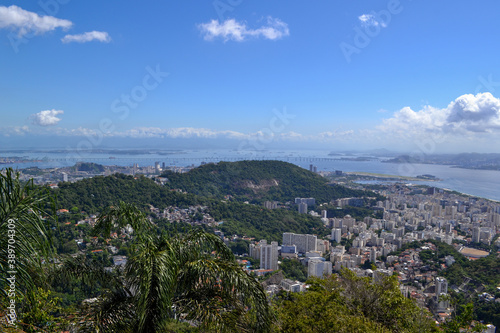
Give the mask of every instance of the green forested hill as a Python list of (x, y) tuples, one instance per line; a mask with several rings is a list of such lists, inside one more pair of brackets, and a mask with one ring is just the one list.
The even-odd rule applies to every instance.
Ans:
[(83, 180), (73, 183), (64, 182), (59, 184), (59, 188), (52, 191), (57, 196), (57, 207), (68, 209), (75, 207), (88, 213), (93, 213), (100, 212), (104, 207), (115, 205), (121, 200), (142, 207), (151, 204), (158, 208), (162, 208), (170, 205), (183, 207), (197, 204), (198, 200), (194, 195), (179, 193), (157, 184), (152, 180), (145, 177), (138, 177), (136, 180), (134, 177), (121, 174), (116, 174), (109, 176), (99, 176)]
[(284, 209), (271, 210), (258, 206), (234, 202), (223, 202), (212, 198), (202, 197), (187, 193), (180, 193), (159, 185), (145, 177), (135, 177), (119, 174), (105, 177), (101, 176), (83, 180), (73, 183), (61, 183), (59, 189), (51, 190), (57, 197), (57, 208), (64, 208), (70, 210), (74, 207), (79, 208), (75, 211), (84, 211), (88, 213), (97, 213), (107, 206), (116, 205), (120, 200), (128, 203), (132, 203), (140, 207), (148, 208), (150, 204), (159, 208), (170, 206), (186, 207), (191, 205), (202, 204), (208, 206), (208, 213), (218, 221), (225, 221), (220, 227), (226, 234), (231, 234), (245, 235), (259, 239), (280, 240), (283, 232), (310, 233), (324, 235), (328, 232), (320, 220), (311, 216)]
[(327, 180), (323, 177), (290, 163), (279, 161), (242, 161), (238, 162), (220, 162), (216, 164), (206, 164), (183, 174), (170, 172), (162, 174), (170, 180), (166, 185), (173, 189), (181, 189), (187, 192), (203, 196), (220, 197), (227, 195), (231, 195), (239, 199), (260, 202), (267, 200), (290, 201), (297, 197), (315, 197), (317, 202), (328, 202), (333, 199), (344, 197), (369, 196), (377, 196), (371, 192), (353, 190), (340, 186), (332, 186), (327, 184)]
[[(329, 186), (325, 178), (289, 163), (277, 161), (244, 161), (242, 162), (224, 162), (202, 166), (183, 174), (173, 173), (165, 173), (169, 180), (166, 186), (159, 185), (152, 180), (143, 176), (135, 178), (121, 174), (115, 174), (107, 177), (99, 176), (72, 183), (60, 183), (58, 189), (51, 190), (57, 197), (57, 208), (62, 208), (90, 213), (98, 213), (105, 207), (115, 205), (120, 201), (134, 204), (140, 207), (147, 208), (150, 204), (158, 208), (170, 206), (184, 207), (200, 204), (208, 206), (207, 212), (218, 221), (225, 221), (220, 227), (227, 234), (245, 235), (259, 239), (280, 240), (283, 232), (310, 233), (325, 235), (327, 232), (319, 218), (285, 209), (269, 210), (259, 206), (244, 204), (240, 201), (247, 200), (257, 204), (265, 200), (291, 201), (296, 197), (314, 197), (319, 202), (327, 202), (334, 198), (356, 196), (377, 196), (371, 192), (353, 190), (339, 186)], [(232, 201), (224, 202), (220, 200), (227, 195), (233, 195), (240, 203)], [(186, 194), (173, 189), (182, 189)]]

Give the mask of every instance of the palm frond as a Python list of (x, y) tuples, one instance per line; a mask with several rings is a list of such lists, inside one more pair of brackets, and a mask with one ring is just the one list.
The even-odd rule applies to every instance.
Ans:
[[(188, 318), (209, 323), (215, 321), (219, 327), (224, 328), (229, 323), (235, 323), (235, 321), (227, 320), (236, 315), (241, 317), (243, 307), (249, 317), (253, 317), (251, 321), (255, 322), (258, 331), (265, 331), (269, 328), (271, 321), (271, 315), (266, 295), (260, 283), (243, 270), (234, 262), (230, 262), (217, 258), (204, 258), (184, 264), (179, 274), (176, 297), (179, 306)], [(218, 306), (214, 306), (213, 295), (218, 297)]]
[[(51, 199), (49, 193), (33, 185), (32, 180), (23, 185), (19, 178), (19, 173), (15, 173), (12, 169), (7, 169), (4, 173), (0, 173), (0, 280), (1, 298), (5, 299), (6, 295), (5, 287), (7, 283), (6, 279), (11, 275), (6, 272), (16, 270), (16, 279), (19, 283), (16, 291), (20, 293), (35, 286), (33, 274), (41, 274), (41, 265), (43, 260), (47, 261), (53, 253), (50, 231), (42, 216), (51, 215), (46, 213), (44, 208)], [(9, 264), (9, 249), (14, 249), (15, 261), (15, 269)]]
[(147, 242), (138, 245), (134, 254), (127, 263), (126, 268), (126, 280), (131, 289), (135, 294), (137, 309), (138, 328), (136, 332), (153, 332), (155, 327), (161, 324), (162, 321), (171, 317), (173, 292), (176, 281), (176, 276), (178, 269), (178, 262), (175, 257), (170, 244), (163, 242), (156, 238), (156, 242)]
[(223, 260), (230, 261), (234, 261), (234, 255), (232, 252), (221, 239), (221, 238), (213, 234), (208, 233), (201, 230), (195, 230), (190, 232), (186, 235), (172, 240), (178, 251), (178, 255), (180, 260), (185, 262), (194, 260), (202, 254), (208, 254), (212, 253)]
[[(117, 207), (106, 209), (99, 217), (94, 232), (109, 235), (112, 227), (130, 225), (136, 232), (124, 273), (124, 277), (116, 280), (131, 292), (119, 302), (114, 302), (117, 298), (108, 297), (110, 303), (100, 312), (94, 312), (93, 323), (99, 323), (102, 330), (107, 323), (109, 330), (117, 328), (121, 317), (136, 332), (162, 332), (176, 317), (192, 321), (204, 329), (217, 332), (252, 331), (264, 332), (269, 330), (272, 318), (265, 292), (259, 283), (238, 266), (231, 251), (218, 236), (201, 231), (192, 231), (186, 235), (173, 238), (158, 234), (142, 212), (133, 206), (121, 202)], [(85, 263), (76, 261), (69, 271), (83, 274), (92, 270)], [(120, 288), (114, 287), (110, 290), (116, 292)], [(132, 318), (128, 317), (133, 312)]]
[(107, 207), (98, 217), (92, 233), (95, 236), (100, 234), (105, 237), (109, 238), (112, 228), (116, 226), (119, 227), (125, 227), (129, 225), (133, 228), (137, 235), (147, 235), (153, 226), (150, 221), (146, 218), (145, 214), (134, 205), (120, 201), (117, 206)]
[(122, 288), (111, 291), (106, 291), (94, 302), (86, 304), (83, 310), (83, 316), (80, 320), (82, 323), (79, 328), (79, 332), (106, 332), (129, 333), (136, 332), (135, 324), (136, 320), (135, 314), (136, 312), (135, 305), (132, 301), (132, 296), (130, 291), (125, 288)]
[(122, 280), (115, 274), (112, 271), (106, 270), (102, 262), (91, 259), (83, 255), (79, 256), (66, 258), (60, 266), (53, 268), (49, 274), (53, 279), (57, 279), (60, 283), (61, 281), (68, 282), (76, 279), (80, 280), (82, 284), (90, 286), (99, 283), (105, 288), (110, 289), (116, 289), (122, 287)]

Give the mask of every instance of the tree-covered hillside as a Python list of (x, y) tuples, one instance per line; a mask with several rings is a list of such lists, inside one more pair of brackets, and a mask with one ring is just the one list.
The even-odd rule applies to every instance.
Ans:
[(225, 221), (220, 225), (220, 229), (228, 235), (245, 235), (250, 237), (254, 237), (258, 240), (263, 239), (270, 241), (282, 241), (282, 235), (284, 232), (305, 233), (316, 234), (319, 236), (325, 236), (330, 232), (323, 224), (319, 218), (306, 214), (300, 214), (294, 211), (283, 209), (276, 209), (272, 210), (253, 205), (240, 203), (226, 203), (214, 202), (209, 207), (209, 212), (215, 219)]
[(217, 221), (225, 221), (220, 226), (221, 230), (230, 235), (234, 234), (245, 235), (259, 239), (281, 240), (283, 232), (312, 233), (325, 236), (328, 232), (319, 218), (285, 209), (270, 210), (263, 207), (235, 202), (224, 202), (212, 197), (204, 197), (188, 193), (181, 193), (160, 185), (145, 177), (135, 177), (119, 174), (115, 174), (107, 177), (100, 176), (82, 180), (74, 183), (63, 182), (59, 184), (59, 188), (51, 191), (56, 195), (57, 208), (63, 208), (76, 212), (99, 213), (106, 207), (115, 205), (122, 201), (133, 204), (148, 210), (150, 205), (159, 208), (164, 208), (168, 206), (185, 207), (201, 204), (209, 206), (207, 212)]
[(71, 168), (72, 171), (83, 171), (88, 172), (101, 173), (105, 171), (105, 167), (102, 165), (94, 163), (78, 162), (72, 167)]
[(94, 213), (99, 212), (105, 207), (115, 205), (121, 200), (142, 207), (151, 204), (156, 207), (161, 208), (168, 206), (178, 206), (183, 207), (197, 204), (197, 198), (193, 195), (176, 192), (157, 184), (152, 180), (141, 176), (136, 178), (121, 174), (115, 174), (110, 176), (99, 176), (83, 180), (73, 183), (64, 182), (59, 184), (59, 188), (53, 190), (57, 200), (57, 204), (58, 208), (70, 209), (75, 207), (88, 213)]
[(328, 202), (333, 199), (345, 197), (376, 196), (373, 192), (353, 190), (340, 186), (327, 185), (327, 180), (323, 177), (290, 163), (279, 161), (241, 161), (239, 162), (220, 162), (216, 164), (205, 164), (184, 174), (167, 172), (162, 175), (169, 179), (168, 186), (173, 189), (181, 189), (187, 192), (203, 196), (220, 197), (227, 195), (231, 195), (241, 200), (249, 200), (255, 202), (262, 202), (266, 200), (274, 200), (283, 202), (292, 200), (296, 197), (313, 197), (318, 202)]
[[(200, 204), (208, 207), (207, 213), (217, 221), (225, 221), (218, 227), (227, 234), (244, 235), (258, 239), (281, 240), (283, 232), (310, 233), (322, 236), (328, 234), (319, 218), (304, 214), (299, 214), (293, 209), (283, 209), (269, 210), (261, 206), (243, 204), (242, 200), (259, 203), (265, 200), (272, 200), (284, 202), (291, 201), (296, 197), (313, 197), (319, 203), (341, 197), (364, 196), (377, 196), (372, 192), (352, 190), (341, 186), (329, 186), (326, 179), (316, 174), (289, 163), (277, 161), (243, 161), (241, 162), (223, 162), (201, 166), (183, 174), (170, 172), (165, 174), (169, 180), (165, 186), (159, 185), (152, 180), (143, 176), (135, 177), (119, 174), (104, 177), (98, 176), (73, 183), (63, 182), (53, 192), (57, 198), (57, 208), (63, 208), (75, 212), (100, 213), (104, 207), (116, 205), (120, 200), (148, 210), (150, 205), (161, 209), (171, 206), (183, 208)], [(226, 195), (232, 195), (236, 200), (223, 200)], [(372, 211), (366, 210), (362, 217), (372, 215)], [(175, 189), (181, 189), (185, 194)]]

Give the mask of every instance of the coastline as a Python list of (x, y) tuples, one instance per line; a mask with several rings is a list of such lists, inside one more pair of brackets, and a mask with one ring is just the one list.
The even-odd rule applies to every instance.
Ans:
[[(155, 154), (129, 156), (131, 155), (90, 154), (82, 158), (68, 159), (66, 154), (55, 153), (41, 156), (39, 154), (28, 156), (28, 158), (44, 161), (40, 163), (17, 163), (0, 165), (0, 167), (11, 167), (15, 169), (23, 169), (31, 167), (37, 167), (41, 169), (56, 168), (73, 166), (79, 161), (92, 162), (108, 166), (114, 165), (124, 167), (130, 167), (136, 164), (141, 167), (154, 165), (156, 161), (167, 165), (180, 167), (197, 166), (204, 163), (241, 160), (274, 159), (292, 163), (306, 169), (310, 169), (312, 165), (317, 167), (318, 173), (340, 171), (344, 173), (363, 176), (382, 181), (418, 182), (417, 185), (426, 185), (434, 187), (444, 188), (473, 197), (487, 198), (487, 200), (500, 201), (500, 178), (495, 170), (475, 170), (459, 168), (451, 168), (450, 166), (433, 164), (412, 164), (407, 166), (391, 163), (383, 163), (379, 160), (365, 161), (351, 161), (328, 158), (324, 152), (318, 151), (294, 151), (290, 152), (278, 151), (270, 151), (264, 156), (247, 155), (243, 156), (238, 152), (223, 150), (193, 150), (167, 156)], [(438, 179), (424, 178), (417, 178), (416, 175), (433, 175)], [(109, 159), (110, 155), (116, 159)]]
[(345, 172), (345, 174), (358, 176), (362, 176), (375, 178), (383, 180), (391, 180), (420, 181), (435, 181), (437, 182), (442, 180), (438, 178), (423, 178), (406, 176), (392, 175), (383, 174), (366, 172)]

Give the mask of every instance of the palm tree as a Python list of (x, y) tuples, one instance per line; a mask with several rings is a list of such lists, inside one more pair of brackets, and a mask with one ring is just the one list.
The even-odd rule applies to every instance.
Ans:
[[(200, 231), (195, 231), (174, 238), (158, 233), (153, 224), (134, 206), (122, 202), (116, 207), (110, 207), (101, 214), (94, 228), (94, 232), (101, 233), (108, 237), (112, 228), (130, 225), (134, 230), (134, 242), (122, 277), (117, 279), (120, 283), (111, 288), (94, 310), (93, 322), (98, 331), (135, 332), (164, 332), (171, 321), (177, 319), (188, 321), (203, 329), (214, 331), (254, 331), (261, 332), (269, 330), (271, 319), (270, 311), (265, 293), (257, 281), (238, 266), (231, 251), (218, 236)], [(91, 269), (79, 267), (81, 273), (90, 273)]]
[(50, 198), (49, 194), (34, 185), (32, 179), (23, 185), (19, 178), (19, 174), (9, 168), (0, 173), (0, 303), (4, 305), (8, 298), (10, 281), (6, 280), (15, 275), (16, 296), (22, 296), (40, 284), (39, 274), (41, 273), (41, 265), (43, 260), (47, 260), (53, 252), (50, 234), (43, 217), (49, 215), (43, 210)]

